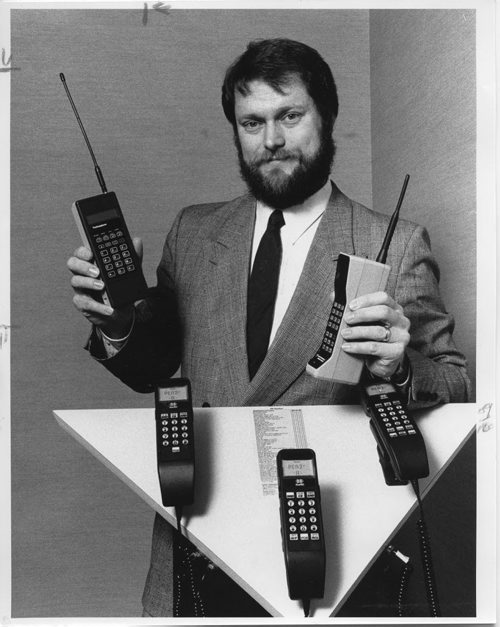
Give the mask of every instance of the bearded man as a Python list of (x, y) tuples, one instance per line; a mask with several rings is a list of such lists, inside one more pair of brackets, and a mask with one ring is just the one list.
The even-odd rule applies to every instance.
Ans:
[[(88, 347), (92, 355), (134, 390), (151, 393), (156, 383), (180, 370), (191, 381), (194, 405), (228, 406), (340, 404), (359, 403), (359, 388), (315, 378), (305, 372), (306, 365), (320, 345), (330, 311), (338, 252), (375, 259), (387, 228), (389, 219), (347, 198), (329, 178), (335, 151), (332, 133), (338, 110), (337, 89), (330, 69), (316, 50), (294, 40), (257, 40), (228, 68), (222, 90), (222, 107), (233, 128), (241, 173), (249, 193), (231, 201), (192, 206), (180, 211), (167, 237), (157, 272), (157, 286), (150, 289), (147, 299), (116, 312), (92, 296), (104, 288), (89, 250), (81, 246), (68, 261), (76, 308), (94, 324)], [(391, 380), (407, 398), (410, 408), (449, 402), (465, 402), (470, 391), (464, 358), (452, 342), (453, 319), (444, 306), (438, 292), (438, 271), (425, 229), (402, 219), (394, 234), (387, 261), (392, 269), (385, 292), (370, 293), (349, 303), (342, 343), (344, 351), (362, 356), (369, 374)], [(151, 563), (143, 599), (145, 615), (166, 616), (173, 614), (172, 528), (158, 515), (155, 521)], [(214, 615), (258, 615), (258, 609), (240, 600), (235, 614), (218, 604)], [(226, 599), (228, 582), (221, 580)]]

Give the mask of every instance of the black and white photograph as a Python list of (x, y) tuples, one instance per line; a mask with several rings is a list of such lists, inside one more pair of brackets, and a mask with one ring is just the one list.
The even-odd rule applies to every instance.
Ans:
[(182, 2), (13, 2), (1, 6), (1, 162), (0, 447), (2, 530), (0, 550), (0, 623), (103, 622), (127, 624), (322, 624), (495, 623), (496, 598), (496, 405), (495, 16), (495, 0), (424, 2)]

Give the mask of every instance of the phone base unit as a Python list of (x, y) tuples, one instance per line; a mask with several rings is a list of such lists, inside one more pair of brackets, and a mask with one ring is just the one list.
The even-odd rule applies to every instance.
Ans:
[(282, 449), (277, 456), (277, 466), (279, 490), (282, 543), (284, 554), (289, 598), (299, 600), (317, 598), (323, 598), (324, 594), (326, 560), (325, 555), (324, 533), (322, 521), (320, 492), (317, 477), (315, 453), (310, 449)]
[(338, 259), (334, 287), (334, 301), (321, 345), (315, 355), (307, 364), (306, 372), (315, 377), (351, 385), (359, 383), (364, 363), (364, 357), (346, 353), (341, 347), (343, 342), (341, 332), (347, 325), (344, 319), (345, 308), (356, 297), (370, 293), (385, 290), (390, 270), (390, 266), (368, 259), (346, 254), (340, 253)]
[(95, 263), (99, 269), (101, 279), (105, 286), (103, 294), (103, 302), (117, 308), (132, 303), (145, 297), (147, 289), (147, 285), (141, 268), (141, 264), (136, 253), (117, 198), (114, 192), (108, 192), (95, 196), (78, 200), (72, 205), (72, 211), (84, 245), (92, 251)]
[(169, 380), (155, 387), (155, 413), (158, 471), (163, 506), (189, 505), (193, 503), (194, 497), (194, 475), (195, 471), (194, 454), (194, 425), (190, 384), (188, 380), (183, 378)]
[(407, 413), (404, 401), (391, 383), (380, 381), (372, 384), (368, 382), (364, 388), (363, 404), (366, 412), (370, 419), (370, 427), (377, 443), (379, 458), (387, 485), (405, 485), (410, 481), (429, 476), (429, 469), (425, 443), (421, 433), (411, 416)]

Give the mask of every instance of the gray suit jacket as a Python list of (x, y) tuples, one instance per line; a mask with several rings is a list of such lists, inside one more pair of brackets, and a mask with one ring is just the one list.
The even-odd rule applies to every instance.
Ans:
[[(306, 364), (319, 348), (331, 307), (330, 294), (333, 289), (338, 252), (376, 258), (388, 224), (388, 218), (350, 200), (332, 182), (332, 194), (315, 236), (295, 293), (268, 353), (253, 380), (249, 381), (246, 346), (246, 299), (255, 211), (255, 199), (249, 195), (227, 202), (188, 207), (179, 214), (167, 238), (157, 273), (158, 285), (150, 290), (150, 297), (137, 306), (135, 326), (126, 346), (112, 359), (104, 359), (95, 338), (91, 339), (91, 352), (130, 387), (143, 392), (152, 391), (159, 378), (173, 375), (180, 363), (183, 375), (191, 380), (195, 406), (207, 402), (212, 406), (346, 404), (360, 402), (357, 387), (319, 380), (305, 373)], [(412, 370), (411, 405), (417, 407), (447, 402), (463, 402), (468, 399), (469, 386), (464, 357), (456, 348), (451, 337), (454, 325), (452, 316), (446, 312), (438, 291), (439, 271), (430, 251), (429, 240), (425, 229), (406, 220), (399, 220), (386, 262), (392, 267), (386, 290), (403, 308), (411, 323), (411, 341), (407, 351)], [(171, 611), (171, 528), (157, 515), (154, 529), (151, 566), (143, 599), (146, 610), (153, 615), (169, 615)]]

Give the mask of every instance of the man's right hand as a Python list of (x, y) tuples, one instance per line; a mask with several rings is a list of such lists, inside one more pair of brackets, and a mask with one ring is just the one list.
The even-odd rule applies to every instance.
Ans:
[[(86, 246), (81, 246), (75, 251), (73, 256), (68, 259), (67, 266), (72, 273), (71, 284), (74, 290), (73, 303), (78, 311), (92, 323), (98, 327), (110, 338), (121, 338), (129, 332), (133, 318), (133, 304), (117, 310), (103, 303), (101, 295), (105, 286), (99, 277), (99, 270), (93, 262), (92, 252)], [(139, 258), (142, 262), (143, 247), (141, 238), (133, 238), (133, 243)]]

